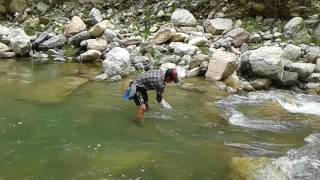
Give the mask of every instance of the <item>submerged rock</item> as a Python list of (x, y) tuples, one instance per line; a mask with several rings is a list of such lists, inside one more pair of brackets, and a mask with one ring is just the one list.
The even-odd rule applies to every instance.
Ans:
[(57, 79), (51, 80), (46, 82), (33, 85), (29, 90), (25, 90), (22, 92), (24, 92), (20, 97), (20, 99), (34, 101), (41, 103), (60, 103), (73, 92), (88, 81), (88, 79), (70, 76), (66, 76), (68, 77), (64, 77)]

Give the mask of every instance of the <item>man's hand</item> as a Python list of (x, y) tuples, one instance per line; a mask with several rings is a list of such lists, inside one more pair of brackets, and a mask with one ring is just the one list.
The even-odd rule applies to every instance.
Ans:
[(160, 103), (162, 100), (162, 94), (157, 94), (157, 97), (156, 98), (158, 103)]

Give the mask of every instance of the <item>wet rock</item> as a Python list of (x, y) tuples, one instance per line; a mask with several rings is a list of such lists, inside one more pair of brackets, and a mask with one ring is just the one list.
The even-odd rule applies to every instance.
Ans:
[(102, 81), (108, 79), (108, 75), (103, 73), (104, 74), (102, 74), (95, 76), (93, 80), (96, 81)]
[(89, 14), (90, 20), (92, 25), (94, 25), (101, 22), (103, 19), (102, 15), (100, 11), (101, 10), (95, 9), (97, 8), (92, 8)]
[(116, 47), (114, 48), (106, 54), (106, 57), (104, 61), (103, 62), (103, 67), (104, 71), (109, 77), (113, 77), (113, 76), (122, 74), (127, 69), (130, 64), (130, 55), (128, 51), (126, 49), (118, 47)]
[(260, 78), (258, 79), (257, 79), (253, 81), (250, 84), (255, 88), (253, 89), (260, 90), (264, 89), (266, 90), (270, 88), (272, 81), (269, 79), (264, 78)]
[(191, 45), (178, 42), (175, 43), (171, 43), (170, 46), (170, 47), (175, 50), (174, 51), (175, 54), (183, 56), (184, 55), (194, 55), (196, 53), (197, 49), (197, 47), (195, 46), (191, 46)]
[(312, 74), (303, 80), (303, 81), (308, 82), (320, 83), (320, 73), (312, 73)]
[(41, 44), (40, 42), (39, 49), (44, 50), (57, 48), (61, 48), (64, 47), (65, 44), (67, 40), (65, 36), (63, 34), (59, 34), (59, 35), (54, 36), (51, 38), (42, 42)]
[(251, 66), (251, 69), (254, 74), (258, 76), (264, 77), (276, 80), (281, 80), (283, 75), (284, 67), (283, 59), (282, 58), (283, 54), (283, 50), (281, 48), (275, 47), (264, 47), (251, 51), (251, 53), (249, 56), (249, 62)]
[(48, 53), (49, 57), (54, 61), (59, 62), (65, 62), (66, 60), (66, 58), (64, 56), (64, 52), (62, 50), (54, 49), (49, 49), (47, 53)]
[(44, 41), (48, 39), (50, 36), (49, 37), (49, 32), (45, 31), (46, 32), (42, 32), (35, 40), (32, 44), (32, 47), (35, 49), (37, 49), (40, 44)]
[(100, 51), (91, 49), (92, 50), (88, 50), (87, 52), (80, 54), (80, 61), (83, 62), (92, 62), (99, 59), (101, 57), (102, 53)]
[(187, 10), (183, 9), (176, 9), (173, 13), (170, 20), (174, 25), (179, 26), (195, 26), (197, 22), (193, 15)]
[(12, 30), (9, 36), (10, 42), (10, 47), (16, 54), (21, 56), (25, 56), (29, 55), (29, 50), (30, 52), (31, 48), (32, 45), (30, 40), (31, 40), (29, 36), (25, 34), (24, 30), (23, 30), (19, 28), (17, 29)]
[(224, 31), (226, 30), (230, 30), (232, 27), (233, 23), (231, 19), (219, 18), (214, 19), (205, 21), (203, 27), (204, 25), (205, 31), (205, 32), (213, 34), (213, 35), (220, 34)]
[(212, 56), (212, 58), (209, 63), (208, 70), (206, 74), (206, 79), (211, 81), (213, 80), (218, 81), (223, 80), (230, 75), (236, 70), (238, 64), (238, 60), (235, 54), (222, 51), (216, 51)]
[(68, 39), (68, 44), (74, 45), (76, 46), (80, 46), (80, 44), (82, 41), (90, 39), (91, 37), (90, 33), (88, 31), (85, 31), (81, 32), (73, 36)]
[(300, 75), (296, 72), (294, 72), (284, 71), (281, 81), (281, 83), (285, 86), (290, 86), (296, 84), (299, 76)]
[(176, 33), (176, 31), (173, 24), (171, 23), (167, 23), (169, 24), (166, 24), (160, 27), (159, 31), (156, 34), (153, 39), (153, 42), (158, 45), (163, 44), (171, 40), (171, 39)]
[(0, 52), (0, 58), (12, 58), (16, 56), (16, 53), (14, 52)]
[(227, 86), (232, 88), (236, 90), (237, 91), (238, 91), (242, 88), (242, 84), (236, 72), (236, 71), (233, 73), (224, 80), (224, 82)]
[(80, 17), (76, 16), (74, 16), (71, 20), (71, 22), (67, 25), (66, 25), (65, 29), (64, 34), (66, 37), (70, 37), (81, 32), (86, 30), (86, 28), (87, 28), (85, 23), (84, 23)]
[(285, 58), (286, 58), (294, 62), (297, 61), (302, 54), (302, 51), (300, 47), (290, 44), (288, 44), (284, 49), (284, 54)]
[(208, 46), (209, 40), (205, 37), (195, 37), (191, 39), (188, 43), (189, 45), (194, 46), (200, 47), (207, 46)]
[(236, 47), (240, 47), (241, 45), (249, 40), (249, 33), (242, 28), (236, 28), (232, 30), (225, 35), (225, 37), (231, 37), (233, 40), (232, 44)]
[(188, 71), (186, 76), (189, 77), (195, 77), (200, 75), (200, 67), (196, 67)]
[(309, 76), (314, 72), (315, 68), (315, 64), (307, 63), (292, 63), (289, 67), (289, 71), (293, 72), (297, 72), (299, 74), (299, 78), (305, 78)]
[(80, 43), (80, 46), (86, 48), (88, 50), (92, 49), (93, 50), (103, 51), (104, 50), (107, 48), (107, 44), (106, 40), (102, 39), (88, 39), (90, 40), (85, 40)]

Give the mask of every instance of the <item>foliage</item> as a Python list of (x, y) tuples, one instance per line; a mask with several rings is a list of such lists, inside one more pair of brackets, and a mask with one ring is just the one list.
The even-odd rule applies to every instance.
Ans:
[(68, 57), (75, 57), (77, 53), (77, 52), (76, 48), (72, 45), (69, 45), (65, 47), (64, 51), (64, 55)]
[(209, 55), (210, 52), (209, 47), (205, 46), (201, 47), (199, 47), (202, 54)]
[(262, 30), (262, 24), (258, 23), (253, 17), (247, 17), (243, 19), (243, 28), (247, 31), (251, 33), (256, 32)]

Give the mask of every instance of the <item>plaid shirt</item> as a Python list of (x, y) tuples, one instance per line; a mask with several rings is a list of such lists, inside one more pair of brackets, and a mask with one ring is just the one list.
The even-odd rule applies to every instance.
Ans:
[(161, 70), (152, 70), (150, 71), (149, 71), (144, 74), (136, 79), (135, 82), (137, 86), (138, 87), (143, 88), (146, 90), (155, 90), (157, 94), (161, 94), (164, 92), (165, 84), (164, 77), (165, 79), (165, 72), (164, 72)]

